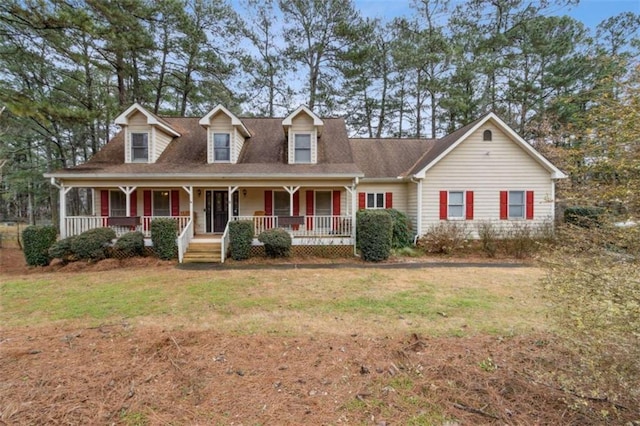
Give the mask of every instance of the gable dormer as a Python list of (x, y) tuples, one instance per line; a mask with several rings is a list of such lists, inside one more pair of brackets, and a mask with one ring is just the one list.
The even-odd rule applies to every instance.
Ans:
[(207, 129), (207, 163), (236, 163), (241, 151), (246, 137), (250, 137), (250, 133), (241, 120), (223, 106), (218, 105), (199, 121), (199, 124)]
[(301, 106), (284, 119), (282, 123), (287, 136), (288, 146), (288, 164), (316, 164), (318, 161), (318, 137), (321, 135), (324, 124), (322, 120), (306, 106)]
[(166, 121), (147, 110), (137, 103), (135, 103), (115, 119), (115, 124), (120, 125), (125, 133), (124, 137), (125, 141), (125, 163), (154, 163), (170, 143), (174, 137), (181, 137), (180, 133), (171, 127)]

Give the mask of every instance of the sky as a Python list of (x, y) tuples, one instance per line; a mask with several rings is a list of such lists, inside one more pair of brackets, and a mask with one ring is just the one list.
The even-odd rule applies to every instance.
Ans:
[[(588, 27), (594, 29), (600, 22), (609, 17), (618, 15), (623, 12), (630, 11), (640, 15), (640, 0), (580, 0), (580, 3), (576, 6), (562, 8), (556, 7), (551, 14), (556, 15), (569, 15), (582, 22)], [(390, 19), (397, 16), (407, 16), (411, 14), (410, 4), (412, 0), (354, 0), (355, 7), (366, 17), (375, 18), (380, 18), (383, 20)], [(451, 0), (452, 7), (461, 1)]]

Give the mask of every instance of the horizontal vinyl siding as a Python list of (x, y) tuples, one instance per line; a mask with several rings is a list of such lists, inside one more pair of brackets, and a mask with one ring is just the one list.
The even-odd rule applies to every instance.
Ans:
[(156, 128), (155, 132), (154, 151), (154, 157), (152, 158), (152, 162), (156, 161), (164, 151), (172, 140), (173, 138), (160, 130)]
[(418, 191), (417, 192), (418, 185), (414, 183), (407, 183), (407, 207), (406, 212), (411, 222), (413, 232), (417, 234), (417, 216), (418, 214), (417, 209), (418, 201), (417, 197)]
[(243, 146), (245, 140), (241, 133), (235, 128), (232, 137), (231, 144), (233, 145), (231, 155), (231, 160), (233, 163), (237, 163), (239, 157), (242, 150)]
[[(474, 220), (464, 222), (475, 229), (475, 224), (481, 221), (495, 221), (502, 226), (518, 222), (525, 223), (529, 225), (540, 224), (551, 220), (553, 208), (552, 190), (553, 184), (550, 173), (546, 170), (494, 125), (488, 123), (479, 129), (426, 173), (423, 188), (423, 232), (427, 231), (429, 226), (439, 223), (439, 191), (474, 191)], [(534, 204), (534, 220), (499, 221), (500, 193), (504, 190), (535, 191)], [(493, 141), (482, 141), (483, 130), (491, 130), (493, 134)]]
[(408, 184), (404, 182), (400, 182), (398, 183), (360, 183), (357, 187), (357, 192), (359, 193), (363, 192), (368, 193), (385, 193), (389, 192), (393, 193), (393, 208), (400, 211), (408, 214)]

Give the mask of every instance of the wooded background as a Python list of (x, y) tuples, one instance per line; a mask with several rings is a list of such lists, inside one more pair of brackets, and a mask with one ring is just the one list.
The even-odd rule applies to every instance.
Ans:
[(410, 14), (383, 22), (363, 17), (350, 0), (247, 0), (231, 3), (221, 0), (119, 0), (4, 0), (0, 5), (0, 131), (0, 220), (24, 219), (31, 223), (56, 217), (58, 192), (41, 174), (87, 161), (117, 130), (112, 120), (135, 101), (159, 114), (202, 116), (220, 102), (239, 116), (282, 116), (303, 103), (322, 116), (345, 116), (351, 136), (440, 137), (491, 110), (497, 113), (525, 138), (572, 177), (561, 184), (557, 195), (567, 204), (604, 205), (623, 218), (637, 216), (640, 208), (640, 15), (629, 12), (604, 20), (593, 30), (563, 13), (578, 0), (469, 0), (452, 4), (445, 0), (414, 0)]

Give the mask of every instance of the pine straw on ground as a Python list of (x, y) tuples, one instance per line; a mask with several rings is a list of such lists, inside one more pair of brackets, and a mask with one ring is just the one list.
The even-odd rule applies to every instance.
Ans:
[(466, 338), (377, 337), (349, 336), (305, 336), (231, 335), (215, 331), (170, 330), (131, 326), (125, 322), (92, 328), (15, 328), (2, 331), (0, 338), (0, 423), (5, 424), (337, 424), (541, 424), (585, 425), (605, 422), (602, 412), (608, 411), (611, 423), (621, 424), (640, 418), (637, 401), (614, 404), (598, 398), (580, 398), (577, 390), (562, 390), (554, 380), (572, 362), (556, 339), (541, 334), (508, 338), (481, 336)]

